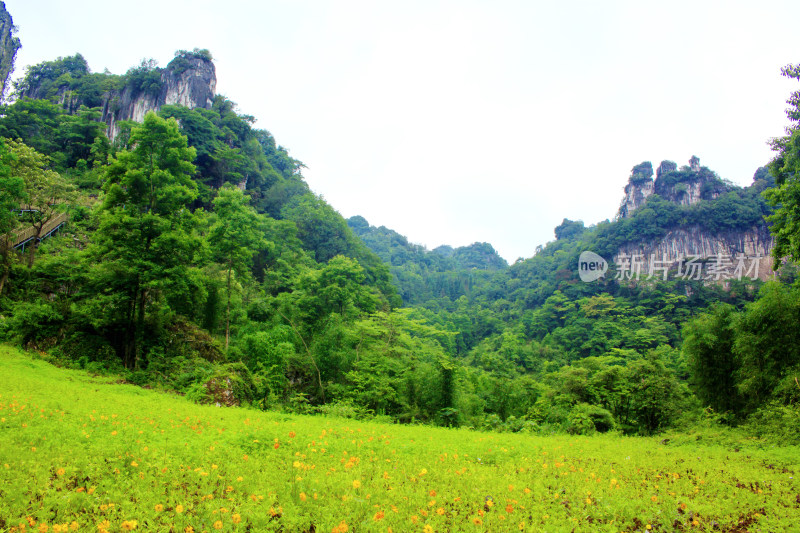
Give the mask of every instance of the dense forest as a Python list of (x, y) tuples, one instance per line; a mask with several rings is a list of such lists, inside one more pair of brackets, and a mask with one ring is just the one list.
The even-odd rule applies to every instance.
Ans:
[[(609, 258), (633, 239), (659, 239), (674, 227), (693, 226), (711, 232), (747, 229), (768, 220), (776, 239), (775, 261), (800, 258), (800, 229), (797, 225), (800, 95), (790, 96), (792, 128), (786, 137), (772, 141), (777, 157), (755, 173), (752, 186), (738, 188), (705, 168), (675, 168), (658, 183), (673, 191), (701, 178), (710, 185), (699, 202), (685, 206), (656, 193), (631, 215), (590, 226), (566, 219), (533, 257), (508, 265), (488, 243), (427, 250), (386, 227), (373, 227), (361, 216), (347, 220), (308, 187), (302, 176), (303, 165), (227, 98), (217, 94), (208, 108), (165, 104), (139, 122), (121, 121), (112, 137), (103, 117), (111, 94), (158, 94), (167, 71), (180, 74), (195, 61), (212, 62), (208, 50), (179, 51), (165, 69), (148, 60), (123, 75), (91, 72), (81, 54), (30, 66), (0, 110), (0, 235), (0, 337), (68, 366), (121, 375), (128, 383), (177, 391), (198, 402), (503, 431), (652, 434), (671, 427), (685, 429), (705, 421), (743, 427), (752, 434), (800, 441), (800, 291), (790, 264), (775, 281), (738, 280), (722, 283), (685, 279), (638, 281), (606, 277), (593, 284), (578, 279), (578, 256), (587, 249)], [(45, 234), (51, 222), (66, 213), (69, 221), (51, 236)], [(800, 80), (800, 67), (788, 66), (783, 74)], [(632, 177), (647, 173), (648, 163), (634, 167)], [(16, 242), (22, 230), (32, 231), (29, 241)]]

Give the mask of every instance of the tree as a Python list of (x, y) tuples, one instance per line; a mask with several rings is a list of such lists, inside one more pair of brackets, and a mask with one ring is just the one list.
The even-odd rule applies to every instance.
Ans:
[(243, 275), (251, 264), (255, 253), (266, 244), (261, 226), (261, 218), (249, 204), (249, 197), (237, 188), (228, 185), (220, 189), (217, 196), (213, 201), (215, 218), (209, 233), (209, 242), (216, 261), (224, 265), (226, 273), (226, 292), (225, 349), (229, 347), (230, 329), (231, 277), (234, 272), (238, 275)]
[(2, 270), (0, 274), (0, 294), (1, 296), (10, 271), (12, 255), (12, 240), (13, 230), (19, 225), (18, 210), (23, 196), (24, 182), (20, 176), (12, 174), (10, 164), (14, 163), (14, 157), (7, 147), (4, 139), (0, 138), (0, 191), (3, 191), (0, 195), (0, 258)]
[(742, 400), (737, 388), (737, 376), (741, 363), (734, 351), (735, 331), (734, 327), (735, 309), (727, 304), (718, 304), (688, 323), (684, 328), (684, 343), (682, 348), (688, 359), (692, 384), (698, 397), (708, 406), (721, 413), (729, 412), (735, 415), (739, 412)]
[(65, 210), (70, 200), (74, 199), (75, 195), (74, 187), (57, 173), (47, 168), (48, 158), (20, 141), (7, 140), (6, 145), (12, 158), (9, 164), (12, 174), (21, 178), (24, 184), (23, 199), (23, 205), (15, 206), (24, 208), (20, 219), (23, 224), (34, 228), (33, 238), (28, 249), (28, 268), (33, 267), (38, 242), (42, 236), (43, 229), (48, 223)]
[(189, 231), (192, 217), (187, 207), (197, 196), (197, 188), (191, 177), (194, 173), (195, 150), (189, 147), (185, 136), (180, 135), (176, 120), (164, 120), (153, 113), (148, 113), (142, 125), (131, 131), (132, 149), (119, 152), (106, 169), (105, 197), (100, 214), (100, 224), (97, 231), (95, 255), (98, 262), (95, 277), (99, 295), (106, 297), (105, 311), (112, 321), (120, 321), (112, 342), (128, 368), (138, 368), (142, 357), (142, 342), (147, 311), (169, 281), (184, 276), (195, 260), (200, 247)]
[[(771, 147), (777, 154), (769, 165), (769, 171), (775, 177), (776, 187), (767, 190), (763, 193), (769, 204), (775, 208), (774, 213), (767, 218), (771, 224), (771, 231), (775, 237), (775, 245), (772, 252), (775, 270), (779, 267), (783, 259), (788, 257), (796, 261), (800, 260), (800, 91), (794, 91), (786, 102), (792, 106), (785, 111), (792, 123), (787, 129), (787, 135), (770, 140)], [(782, 75), (800, 81), (800, 65), (789, 64), (782, 69)]]

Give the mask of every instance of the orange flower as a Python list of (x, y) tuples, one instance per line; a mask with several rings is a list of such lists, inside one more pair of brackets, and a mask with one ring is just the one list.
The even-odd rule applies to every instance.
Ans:
[(476, 525), (481, 525), (482, 523), (482, 519), (477, 517), (473, 519), (473, 523)]
[(237, 513), (231, 516), (231, 519), (234, 524), (239, 524), (241, 521), (241, 515)]
[(305, 502), (307, 499), (307, 495), (303, 492), (301, 492), (299, 496), (301, 500), (301, 501)]
[(373, 518), (373, 520), (378, 521), (384, 518), (384, 516), (385, 516), (383, 511), (379, 511), (377, 512), (376, 512)]
[(443, 508), (439, 507), (437, 510), (437, 514), (439, 515), (443, 515), (445, 514), (445, 510)]
[(59, 468), (56, 473), (59, 477), (64, 475), (65, 473), (65, 469), (63, 468)]
[(180, 514), (181, 513), (184, 511), (184, 507), (180, 504), (175, 507), (175, 509), (176, 513)]
[(162, 512), (164, 508), (162, 504), (158, 504), (156, 505), (155, 506), (155, 511), (158, 512)]
[(435, 497), (436, 496), (436, 492), (435, 490), (431, 490), (429, 493), (430, 498), (431, 497)]
[(509, 514), (513, 512), (513, 508), (512, 505), (508, 504), (505, 509), (508, 514), (509, 512)]
[(223, 528), (223, 525), (221, 521), (220, 520), (216, 520), (213, 525), (214, 529), (215, 529), (219, 530)]
[(296, 434), (294, 431), (290, 431), (289, 433), (289, 437), (292, 438), (293, 438), (297, 435)]

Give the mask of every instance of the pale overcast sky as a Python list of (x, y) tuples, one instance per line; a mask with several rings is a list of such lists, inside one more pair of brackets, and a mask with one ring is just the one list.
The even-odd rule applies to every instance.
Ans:
[(631, 167), (640, 162), (668, 159), (684, 165), (693, 154), (722, 177), (746, 186), (755, 170), (772, 158), (766, 140), (783, 133), (785, 100), (796, 85), (780, 76), (780, 66), (800, 60), (800, 1), (545, 2), (527, 1), (259, 1), (95, 1), (5, 0), (23, 45), (17, 59), (17, 76), (28, 65), (80, 52), (94, 71), (124, 72), (143, 58), (154, 58), (164, 67), (177, 49), (208, 48), (215, 58), (219, 89), (308, 167), (304, 172), (309, 185), (344, 216), (363, 215), (371, 224), (387, 226), (428, 247), (488, 241), (509, 261), (533, 255), (535, 247), (553, 239), (553, 229), (565, 217), (593, 224), (616, 214)]

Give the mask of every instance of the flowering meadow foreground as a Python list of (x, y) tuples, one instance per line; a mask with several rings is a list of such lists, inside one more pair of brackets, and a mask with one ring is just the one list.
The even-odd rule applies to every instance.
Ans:
[(796, 448), (727, 447), (659, 438), (533, 436), (393, 425), (195, 405), (179, 397), (120, 384), (79, 371), (60, 369), (9, 347), (0, 346), (0, 531), (130, 531), (439, 532), (462, 531), (791, 531), (800, 523), (800, 454)]

